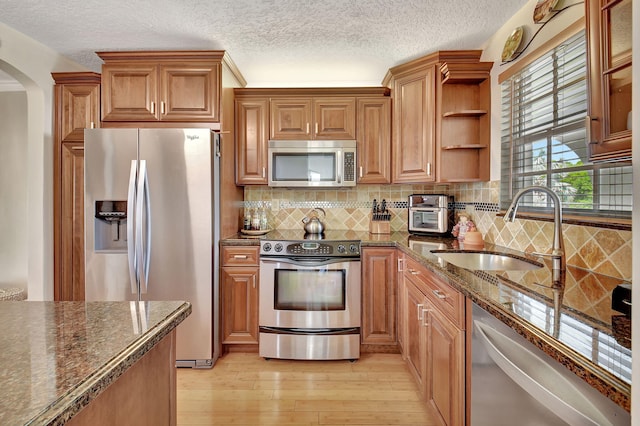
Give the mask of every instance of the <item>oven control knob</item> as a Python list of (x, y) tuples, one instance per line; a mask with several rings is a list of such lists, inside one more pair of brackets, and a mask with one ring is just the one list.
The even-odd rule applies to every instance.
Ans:
[(283, 249), (283, 245), (281, 243), (277, 243), (274, 248), (276, 252), (281, 252)]
[(345, 253), (346, 249), (344, 245), (340, 244), (337, 247), (337, 251), (340, 253)]
[(355, 244), (351, 244), (350, 247), (350, 251), (353, 253), (357, 253), (358, 251), (358, 246)]
[(265, 243), (263, 246), (263, 251), (265, 252), (269, 252), (272, 248), (271, 244), (269, 243)]

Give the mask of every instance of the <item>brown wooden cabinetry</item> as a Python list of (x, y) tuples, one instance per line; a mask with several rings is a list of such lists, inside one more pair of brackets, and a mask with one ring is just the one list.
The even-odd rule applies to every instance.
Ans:
[(84, 128), (99, 127), (100, 83), (100, 75), (95, 73), (53, 73), (54, 85), (54, 272), (54, 301), (73, 300), (80, 301), (84, 300)]
[(382, 83), (393, 89), (392, 154), (392, 183), (471, 182), (489, 179), (490, 113), (490, 86), (489, 73), (492, 63), (478, 62), (482, 51), (440, 51), (390, 69)]
[(443, 63), (440, 68), (438, 99), (439, 108), (438, 125), (436, 173), (438, 181), (447, 183), (485, 181), (490, 180), (490, 123), (491, 87), (490, 72), (493, 62), (479, 62), (477, 63)]
[(254, 350), (257, 351), (258, 339), (258, 306), (259, 280), (258, 247), (239, 247), (223, 246), (221, 252), (220, 302), (221, 304), (222, 342), (225, 351), (233, 350), (230, 345), (254, 346)]
[(370, 88), (299, 88), (273, 89), (263, 88), (253, 89), (241, 88), (235, 89), (236, 109), (235, 115), (237, 136), (236, 147), (236, 181), (237, 185), (257, 184), (268, 185), (268, 139), (299, 140), (356, 140), (358, 145), (358, 159), (359, 183), (389, 183), (390, 139), (390, 106), (389, 89), (384, 87)]
[(362, 310), (361, 341), (362, 345), (373, 346), (365, 348), (369, 351), (397, 352), (396, 299), (397, 290), (396, 281), (397, 268), (396, 263), (396, 248), (362, 248)]
[(411, 371), (415, 377), (433, 415), (441, 425), (464, 425), (465, 413), (465, 317), (465, 299), (463, 295), (430, 272), (411, 258), (407, 258), (404, 273), (404, 312), (406, 332), (403, 344), (403, 353)]
[(358, 184), (386, 184), (391, 183), (391, 99), (387, 97), (377, 97), (373, 98), (357, 98), (357, 152)]
[(237, 142), (235, 146), (236, 165), (236, 181), (238, 185), (255, 184), (268, 184), (267, 170), (268, 164), (267, 152), (269, 129), (269, 98), (244, 98), (236, 100), (236, 128)]
[(606, 161), (614, 159), (631, 160), (632, 131), (629, 118), (632, 105), (632, 33), (631, 28), (632, 0), (586, 0), (586, 14), (588, 45), (589, 85), (589, 127), (590, 156), (592, 161)]
[(102, 68), (102, 121), (128, 122), (166, 121), (173, 122), (220, 122), (221, 64), (225, 51), (171, 51), (169, 52), (99, 52), (98, 54), (105, 62)]
[(328, 140), (355, 139), (356, 122), (356, 102), (354, 97), (326, 98), (311, 98), (298, 97), (287, 99), (271, 99), (271, 118), (270, 135), (271, 139), (298, 140), (304, 140), (321, 139)]

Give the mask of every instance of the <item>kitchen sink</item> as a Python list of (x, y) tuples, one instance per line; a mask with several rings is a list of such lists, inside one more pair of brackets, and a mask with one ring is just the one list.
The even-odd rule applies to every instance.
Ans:
[(454, 265), (465, 269), (491, 271), (499, 270), (503, 271), (516, 270), (534, 270), (542, 267), (542, 264), (532, 261), (524, 260), (517, 257), (506, 254), (491, 253), (485, 252), (455, 252), (449, 251), (431, 250), (431, 253), (443, 260)]

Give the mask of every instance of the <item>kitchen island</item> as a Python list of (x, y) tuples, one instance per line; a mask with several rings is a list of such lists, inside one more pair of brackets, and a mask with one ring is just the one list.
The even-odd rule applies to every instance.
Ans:
[(190, 303), (177, 301), (139, 302), (51, 302), (12, 301), (0, 303), (0, 321), (3, 326), (0, 335), (0, 344), (3, 349), (0, 355), (0, 416), (2, 424), (17, 425), (97, 424), (95, 419), (111, 424), (123, 424), (122, 419), (135, 422), (136, 416), (144, 414), (146, 420), (156, 424), (175, 424), (176, 415), (175, 402), (175, 328), (192, 312)]

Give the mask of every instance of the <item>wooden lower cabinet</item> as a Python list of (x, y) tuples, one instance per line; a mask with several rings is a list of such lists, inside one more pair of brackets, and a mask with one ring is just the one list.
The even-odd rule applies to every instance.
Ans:
[(404, 329), (402, 347), (404, 357), (434, 418), (442, 425), (456, 426), (465, 424), (465, 387), (466, 379), (465, 356), (465, 299), (459, 292), (437, 278), (430, 271), (408, 258), (404, 270), (404, 293), (401, 298), (403, 306)]
[(396, 277), (397, 272), (396, 261), (396, 248), (368, 248), (364, 247), (361, 255), (362, 271), (362, 309), (361, 342), (367, 352), (397, 352), (396, 298), (397, 294)]
[(258, 328), (258, 307), (259, 283), (258, 247), (222, 247), (221, 264), (220, 290), (222, 333), (222, 344), (225, 351), (233, 350), (233, 345), (243, 345), (242, 350), (246, 349), (247, 344), (257, 352), (259, 335)]

